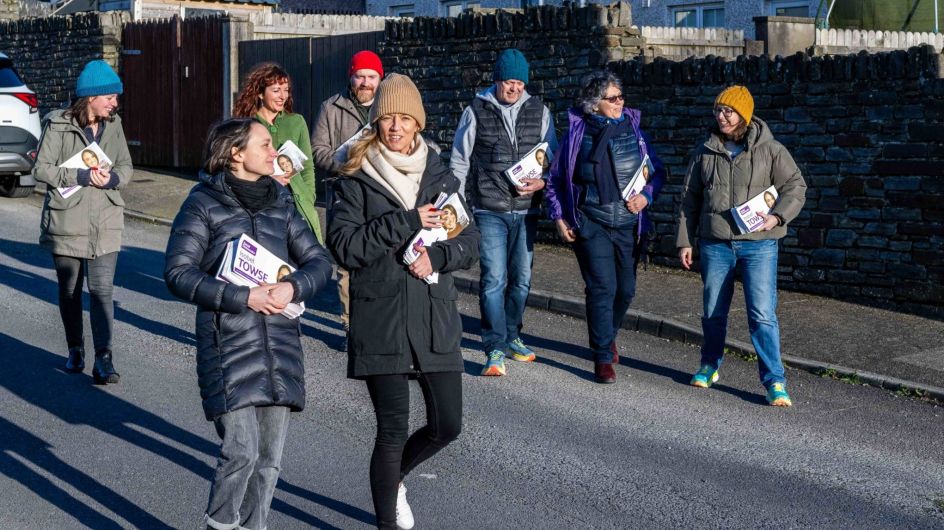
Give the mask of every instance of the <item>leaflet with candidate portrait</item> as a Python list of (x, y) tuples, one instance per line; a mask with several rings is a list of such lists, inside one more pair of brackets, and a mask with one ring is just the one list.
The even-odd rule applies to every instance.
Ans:
[[(433, 206), (439, 211), (442, 226), (437, 228), (423, 228), (411, 240), (403, 254), (404, 264), (411, 265), (421, 254), (415, 250), (415, 246), (427, 247), (436, 242), (454, 238), (466, 227), (470, 224), (470, 218), (464, 207), (458, 193), (447, 195), (441, 192)], [(434, 284), (438, 282), (438, 272), (434, 272), (424, 280), (429, 284)]]
[(547, 154), (548, 146), (548, 142), (541, 142), (533, 148), (518, 162), (503, 172), (515, 187), (524, 187), (523, 179), (528, 178), (535, 179), (541, 179), (548, 166), (548, 158)]
[[(102, 170), (110, 170), (112, 166), (112, 162), (96, 142), (92, 142), (91, 144), (87, 145), (64, 162), (58, 166), (61, 168), (73, 169)], [(77, 185), (67, 186), (57, 188), (62, 198), (66, 198), (78, 192), (83, 186)]]
[(748, 201), (731, 209), (730, 211), (739, 229), (742, 234), (753, 232), (757, 230), (764, 225), (765, 220), (760, 214), (768, 215), (775, 205), (779, 196), (775, 187), (771, 186)]
[[(285, 276), (294, 272), (295, 268), (283, 261), (247, 235), (243, 234), (240, 238), (234, 240), (228, 244), (224, 256), (217, 273), (216, 278), (239, 286), (255, 287), (262, 284), (275, 284)], [(288, 304), (281, 314), (291, 319), (297, 318), (306, 310), (303, 302)]]

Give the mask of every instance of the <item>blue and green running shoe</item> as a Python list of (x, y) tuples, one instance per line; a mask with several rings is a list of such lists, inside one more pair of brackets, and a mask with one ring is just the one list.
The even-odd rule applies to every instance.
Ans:
[(695, 373), (690, 382), (690, 385), (701, 388), (708, 388), (719, 379), (719, 375), (717, 369), (709, 365), (702, 365), (700, 369)]
[(770, 385), (767, 390), (767, 394), (766, 398), (768, 403), (773, 406), (784, 407), (788, 407), (792, 406), (792, 402), (785, 388), (785, 384), (777, 382)]
[(536, 358), (535, 352), (526, 346), (520, 337), (518, 337), (509, 343), (509, 352), (512, 359), (521, 362), (533, 362)]
[(506, 372), (504, 361), (505, 355), (503, 351), (497, 349), (490, 351), (487, 355), (487, 359), (485, 364), (481, 373), (482, 376), (503, 376)]

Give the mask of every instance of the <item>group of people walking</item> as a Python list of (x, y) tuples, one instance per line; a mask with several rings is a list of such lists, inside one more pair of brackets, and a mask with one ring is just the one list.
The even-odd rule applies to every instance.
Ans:
[[(304, 118), (292, 111), (292, 84), (288, 74), (273, 62), (257, 66), (247, 75), (232, 115), (209, 131), (198, 181), (175, 218), (167, 246), (165, 280), (172, 294), (196, 305), (197, 373), (204, 412), (222, 440), (204, 521), (211, 529), (264, 529), (278, 475), (291, 412), (305, 407), (305, 384), (300, 322), (283, 314), (289, 304), (303, 302), (328, 285), (335, 262), (350, 377), (365, 381), (378, 428), (368, 469), (378, 528), (413, 528), (414, 520), (403, 482), (410, 472), (458, 437), (462, 427), (462, 327), (452, 273), (479, 264), (483, 376), (506, 376), (506, 358), (529, 364), (538, 356), (521, 335), (539, 218), (546, 210), (561, 239), (573, 249), (585, 284), (588, 337), (596, 383), (615, 383), (619, 361), (618, 330), (635, 294), (637, 265), (645, 255), (653, 225), (648, 212), (666, 181), (666, 171), (643, 127), (643, 113), (625, 105), (620, 79), (605, 70), (587, 75), (559, 139), (551, 112), (539, 96), (527, 93), (531, 67), (519, 49), (506, 49), (497, 56), (492, 85), (476, 95), (460, 117), (447, 167), (436, 143), (423, 136), (427, 120), (421, 93), (408, 76), (385, 72), (379, 56), (365, 50), (352, 56), (346, 88), (322, 103), (311, 136)], [(718, 381), (736, 270), (744, 282), (750, 334), (759, 358), (760, 377), (770, 405), (791, 406), (781, 360), (776, 303), (778, 241), (803, 207), (806, 185), (793, 159), (754, 111), (748, 88), (734, 85), (720, 93), (711, 109), (713, 120), (705, 142), (695, 148), (683, 184), (675, 238), (682, 267), (691, 268), (696, 241), (704, 287), (704, 342), (692, 385), (706, 388)], [(42, 218), (40, 243), (52, 253), (59, 283), (59, 304), (68, 345), (67, 371), (83, 372), (85, 358), (82, 325), (82, 280), (88, 276), (97, 384), (118, 383), (112, 348), (112, 287), (123, 224), (120, 190), (132, 177), (131, 161), (116, 110), (122, 82), (106, 62), (92, 61), (77, 79), (75, 103), (46, 117), (36, 168), (37, 179), (48, 184)], [(241, 287), (216, 278), (226, 248), (245, 234), (290, 265), (293, 272), (256, 287)], [(419, 257), (407, 265), (402, 258), (415, 233), (456, 221), (434, 205), (442, 194), (455, 195), (473, 218), (456, 236), (412, 249)], [(741, 234), (729, 210), (774, 186), (778, 197), (760, 230)], [(543, 143), (544, 174), (514, 184), (504, 172)], [(95, 142), (113, 162), (85, 170), (61, 167), (65, 160)], [(306, 157), (300, 171), (274, 176), (278, 150), (290, 140)], [(426, 425), (409, 433), (410, 379), (418, 381), (426, 406)], [(315, 208), (315, 170), (330, 183), (324, 231)], [(647, 166), (642, 190), (625, 198), (622, 192), (641, 168)], [(81, 189), (67, 198), (60, 190), (71, 185)]]

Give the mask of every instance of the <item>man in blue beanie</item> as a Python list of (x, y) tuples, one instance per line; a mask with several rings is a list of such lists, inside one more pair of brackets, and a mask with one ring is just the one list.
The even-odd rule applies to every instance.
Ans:
[(529, 80), (529, 64), (518, 49), (509, 48), (499, 54), (493, 73), (494, 85), (479, 93), (463, 112), (456, 130), (450, 165), (473, 209), (473, 214), (480, 231), (480, 303), (482, 338), (486, 359), (481, 375), (500, 376), (505, 374), (505, 355), (522, 362), (533, 362), (537, 356), (520, 338), (523, 314), (530, 289), (534, 241), (545, 178), (524, 179), (524, 187), (515, 187), (503, 172), (517, 163), (537, 145), (545, 141), (550, 145), (544, 157), (547, 163), (558, 145), (551, 113), (539, 97), (529, 95), (525, 88)]

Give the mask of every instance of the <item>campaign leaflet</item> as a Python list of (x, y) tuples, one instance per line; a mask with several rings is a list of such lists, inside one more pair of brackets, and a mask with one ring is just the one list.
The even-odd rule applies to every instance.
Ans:
[[(254, 287), (263, 284), (273, 284), (296, 270), (292, 267), (244, 233), (241, 237), (228, 244), (216, 278), (240, 286)], [(289, 303), (281, 314), (293, 320), (305, 312), (305, 307), (303, 302)]]
[(518, 162), (503, 172), (515, 187), (524, 187), (522, 179), (529, 178), (538, 179), (542, 178), (544, 172), (548, 166), (547, 152), (548, 146), (548, 142), (541, 142), (532, 149)]
[(334, 159), (343, 164), (347, 162), (348, 158), (348, 152), (351, 146), (362, 137), (363, 137), (366, 132), (370, 130), (371, 126), (370, 125), (366, 125), (355, 133), (352, 137), (347, 140), (336, 149), (334, 155)]
[[(441, 192), (433, 206), (441, 212), (442, 227), (421, 229), (411, 241), (404, 252), (403, 259), (407, 265), (411, 264), (421, 255), (414, 249), (416, 245), (427, 247), (436, 242), (450, 239), (458, 235), (466, 227), (470, 224), (470, 218), (464, 207), (458, 194), (454, 193), (447, 196)], [(424, 279), (428, 284), (438, 283), (438, 272), (434, 272)]]
[[(98, 169), (109, 170), (112, 166), (112, 162), (96, 142), (92, 142), (61, 164), (59, 168), (78, 169)], [(57, 189), (62, 198), (67, 198), (77, 192), (83, 187), (77, 184), (76, 185), (60, 187)]]
[(273, 162), (273, 176), (285, 176), (290, 179), (296, 174), (303, 169), (303, 164), (308, 158), (297, 146), (293, 141), (287, 140), (278, 150), (276, 159)]
[(774, 186), (771, 186), (748, 201), (731, 209), (731, 213), (741, 233), (744, 234), (753, 232), (759, 229), (764, 223), (764, 218), (756, 212), (767, 215), (775, 205), (779, 196)]
[(648, 183), (654, 171), (653, 165), (648, 155), (646, 155), (630, 182), (622, 191), (621, 196), (624, 201), (628, 200), (632, 197), (641, 193), (643, 189)]

